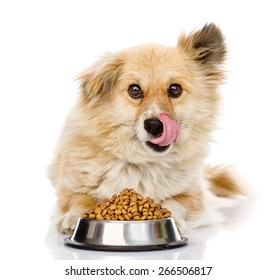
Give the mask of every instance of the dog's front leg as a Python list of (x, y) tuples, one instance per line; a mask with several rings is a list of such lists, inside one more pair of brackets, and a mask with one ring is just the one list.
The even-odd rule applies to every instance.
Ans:
[(58, 210), (53, 220), (54, 223), (58, 230), (60, 230), (62, 233), (71, 234), (74, 230), (78, 220), (83, 212), (92, 208), (95, 208), (98, 203), (95, 199), (88, 195), (83, 193), (77, 193), (67, 189), (62, 188), (57, 192), (58, 204)]
[(189, 229), (194, 228), (201, 225), (203, 216), (205, 211), (205, 207), (202, 193), (188, 194), (184, 193), (172, 197), (166, 201), (162, 202), (162, 206), (168, 208), (171, 212), (174, 219), (181, 234), (185, 234)]

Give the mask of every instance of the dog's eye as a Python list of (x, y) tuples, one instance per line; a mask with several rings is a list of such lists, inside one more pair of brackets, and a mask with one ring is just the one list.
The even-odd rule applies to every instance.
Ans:
[(133, 84), (129, 86), (128, 91), (129, 94), (132, 98), (137, 99), (142, 98), (144, 97), (143, 92), (140, 87), (140, 86), (136, 84)]
[(169, 87), (168, 91), (168, 95), (171, 97), (175, 98), (179, 97), (182, 93), (183, 91), (183, 87), (182, 89), (181, 85), (177, 84), (171, 84)]

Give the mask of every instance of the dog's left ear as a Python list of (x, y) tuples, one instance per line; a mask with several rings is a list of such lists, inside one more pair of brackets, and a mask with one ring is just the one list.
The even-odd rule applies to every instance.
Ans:
[(91, 99), (93, 98), (98, 99), (103, 96), (104, 96), (112, 91), (112, 89), (120, 75), (123, 62), (116, 54), (108, 54), (103, 57), (97, 62), (78, 76), (77, 79), (81, 82), (80, 86), (81, 90), (85, 95)]
[(187, 36), (182, 33), (179, 38), (178, 42), (177, 47), (188, 53), (191, 58), (198, 63), (203, 66), (207, 69), (208, 67), (215, 68), (224, 62), (226, 54), (226, 48), (223, 36), (220, 29), (214, 24), (207, 24), (200, 30), (192, 33)]

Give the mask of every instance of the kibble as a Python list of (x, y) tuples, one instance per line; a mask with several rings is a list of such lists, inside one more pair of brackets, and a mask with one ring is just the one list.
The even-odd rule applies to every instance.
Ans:
[(170, 217), (172, 213), (166, 208), (162, 208), (161, 204), (155, 203), (153, 199), (149, 197), (144, 198), (141, 194), (137, 193), (135, 190), (126, 188), (119, 194), (114, 194), (111, 198), (107, 198), (100, 204), (98, 204), (96, 208), (87, 211), (81, 214), (81, 217), (86, 218), (101, 220), (119, 220), (123, 221), (136, 220), (152, 220)]

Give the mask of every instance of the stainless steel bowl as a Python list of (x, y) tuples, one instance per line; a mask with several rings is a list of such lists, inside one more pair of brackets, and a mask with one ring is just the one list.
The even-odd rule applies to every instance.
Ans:
[(96, 220), (84, 218), (80, 218), (72, 236), (65, 239), (65, 244), (68, 246), (85, 249), (109, 251), (136, 251), (157, 250), (174, 248), (186, 245), (188, 240), (188, 239), (180, 236), (173, 218), (167, 218), (155, 220), (139, 221), (118, 221)]

